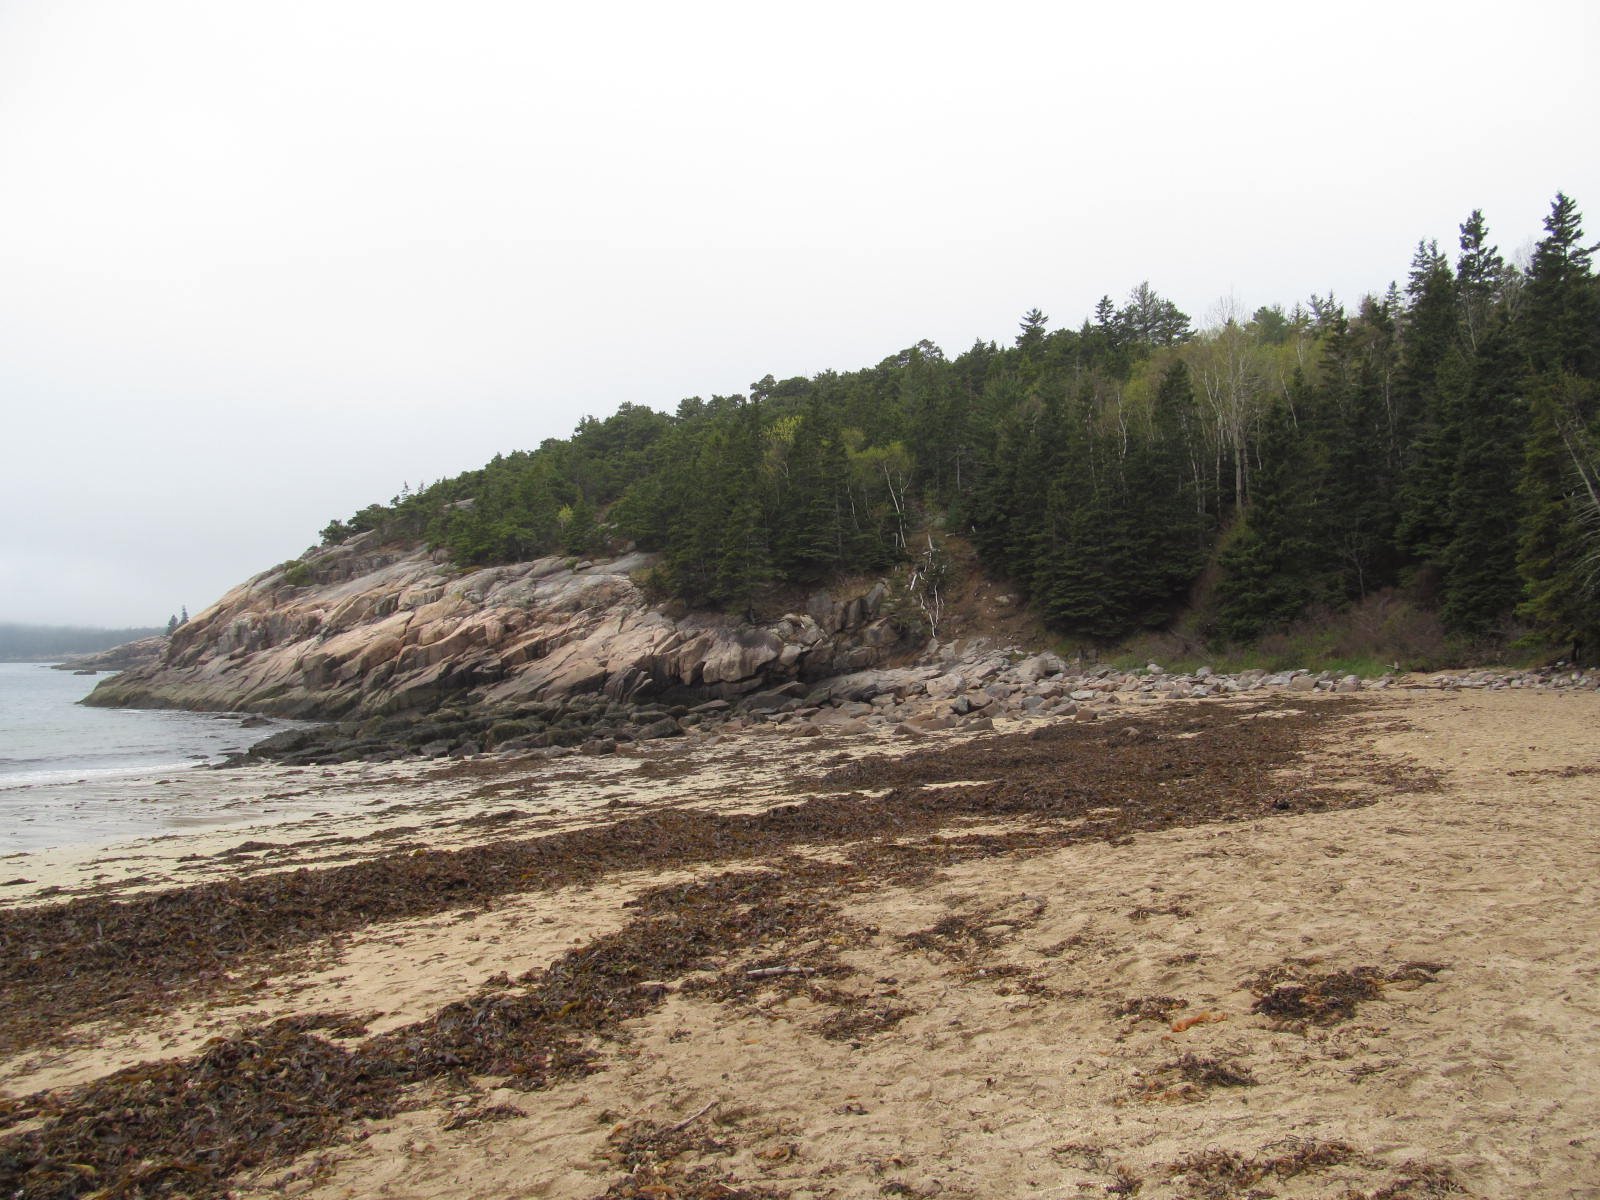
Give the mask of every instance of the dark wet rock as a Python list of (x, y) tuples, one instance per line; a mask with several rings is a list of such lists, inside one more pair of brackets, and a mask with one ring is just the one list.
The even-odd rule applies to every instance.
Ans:
[(664, 717), (652, 723), (638, 728), (635, 734), (637, 740), (644, 741), (683, 736), (683, 730), (675, 719), (670, 717)]

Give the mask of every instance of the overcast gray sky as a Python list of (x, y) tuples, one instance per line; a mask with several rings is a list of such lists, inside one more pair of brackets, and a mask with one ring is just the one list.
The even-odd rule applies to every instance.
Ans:
[(865, 366), (924, 337), (956, 353), (977, 338), (1006, 340), (1032, 305), (1075, 327), (1098, 299), (1146, 280), (1197, 319), (1230, 292), (1244, 309), (1331, 291), (1350, 301), (1403, 275), (1416, 239), (1435, 236), (1453, 254), (1457, 224), (1480, 206), (1504, 252), (1529, 246), (1558, 188), (1576, 197), (1600, 237), (1595, 17), (1585, 2), (1103, 5), (1056, 3), (565, 4), (338, 0), (0, 0), (0, 620), (103, 624), (160, 623), (183, 603), (196, 612), (253, 572), (301, 552), (329, 518), (556, 435), (625, 401), (672, 408), (681, 396), (742, 391), (755, 379)]

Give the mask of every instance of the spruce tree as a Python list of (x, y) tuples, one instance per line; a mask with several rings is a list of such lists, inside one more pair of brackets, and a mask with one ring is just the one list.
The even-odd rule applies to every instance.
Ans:
[(848, 464), (839, 428), (820, 404), (812, 403), (800, 419), (785, 464), (784, 478), (773, 520), (772, 551), (774, 567), (782, 576), (809, 583), (822, 579), (828, 572), (854, 566), (855, 531), (847, 527)]
[(1151, 405), (1149, 430), (1145, 436), (1135, 436), (1122, 463), (1123, 494), (1118, 506), (1130, 545), (1122, 557), (1127, 577), (1124, 586), (1128, 629), (1156, 626), (1169, 618), (1182, 601), (1204, 564), (1206, 523), (1186, 453), (1185, 436), (1198, 427), (1197, 404), (1188, 370), (1175, 361), (1163, 375)]
[(566, 521), (561, 533), (562, 545), (566, 554), (578, 557), (584, 557), (594, 552), (601, 544), (600, 530), (592, 508), (581, 496), (568, 508)]
[(1254, 478), (1251, 500), (1218, 555), (1221, 574), (1216, 595), (1218, 632), (1231, 641), (1249, 641), (1267, 629), (1293, 621), (1317, 596), (1316, 584), (1323, 560), (1314, 537), (1314, 514), (1306, 485), (1311, 467), (1287, 402), (1280, 396), (1266, 415), (1260, 450), (1262, 463)]
[(771, 577), (766, 516), (762, 503), (760, 405), (733, 399), (716, 405), (699, 437), (692, 464), (669, 475), (661, 497), (666, 535), (663, 551), (664, 576), (672, 592), (690, 603), (746, 609)]
[(1453, 436), (1454, 406), (1461, 385), (1460, 300), (1456, 279), (1435, 243), (1418, 244), (1407, 285), (1408, 304), (1402, 326), (1401, 357), (1396, 388), (1411, 416), (1400, 482), (1395, 536), (1399, 548), (1416, 567), (1437, 562), (1450, 538), (1448, 498), (1458, 449)]
[(1518, 491), (1522, 506), (1518, 562), (1525, 593), (1519, 611), (1544, 637), (1594, 651), (1600, 641), (1600, 593), (1600, 400), (1600, 296), (1592, 269), (1591, 248), (1584, 245), (1580, 214), (1571, 198), (1558, 194), (1545, 223), (1547, 234), (1535, 249), (1527, 280), (1527, 302), (1520, 321), (1533, 374), (1528, 384), (1533, 409)]
[(1471, 364), (1460, 348), (1452, 344), (1422, 389), (1419, 415), (1414, 431), (1402, 484), (1396, 537), (1399, 549), (1408, 556), (1413, 571), (1435, 576), (1454, 537), (1451, 498), (1460, 451), (1460, 419), (1464, 399), (1471, 382)]
[(1096, 639), (1108, 639), (1126, 631), (1127, 624), (1116, 547), (1115, 509), (1088, 478), (1063, 474), (1054, 481), (1045, 514), (1048, 532), (1033, 563), (1031, 591), (1051, 627)]
[(753, 494), (745, 493), (733, 497), (718, 537), (710, 599), (725, 608), (752, 616), (756, 598), (771, 582), (774, 574), (766, 542), (766, 532), (759, 504)]
[(1592, 379), (1600, 368), (1600, 301), (1591, 272), (1591, 248), (1583, 244), (1582, 218), (1573, 200), (1559, 192), (1544, 223), (1548, 235), (1537, 244), (1528, 273), (1526, 311), (1523, 318), (1526, 348), (1535, 371), (1565, 371)]
[(1336, 601), (1359, 598), (1394, 582), (1398, 564), (1394, 545), (1406, 444), (1410, 441), (1415, 423), (1410, 397), (1397, 381), (1395, 327), (1389, 307), (1367, 299), (1358, 318), (1329, 338), (1327, 382), (1318, 398), (1316, 418), (1302, 434), (1312, 455), (1311, 471), (1302, 485), (1318, 506), (1317, 529), (1307, 533), (1328, 550), (1322, 578), (1312, 581), (1312, 592)]
[(1514, 491), (1523, 458), (1522, 436), (1525, 406), (1521, 396), (1522, 377), (1518, 351), (1508, 329), (1494, 329), (1481, 345), (1472, 382), (1460, 410), (1458, 459), (1451, 492), (1451, 541), (1443, 555), (1442, 616), (1447, 628), (1476, 642), (1498, 636), (1521, 596), (1517, 572), (1518, 514)]
[(1600, 651), (1600, 418), (1600, 387), (1571, 376), (1545, 376), (1535, 388), (1519, 495), (1523, 509), (1517, 562), (1526, 592), (1518, 611), (1547, 640), (1570, 648), (1574, 659), (1593, 659)]
[(1036, 307), (1025, 313), (1019, 325), (1019, 332), (1015, 339), (1015, 345), (1026, 356), (1037, 354), (1042, 347), (1049, 317)]
[(1457, 263), (1458, 330), (1467, 354), (1474, 355), (1488, 331), (1505, 283), (1506, 268), (1497, 248), (1489, 243), (1487, 227), (1481, 210), (1474, 209), (1466, 222), (1459, 227), (1459, 255)]

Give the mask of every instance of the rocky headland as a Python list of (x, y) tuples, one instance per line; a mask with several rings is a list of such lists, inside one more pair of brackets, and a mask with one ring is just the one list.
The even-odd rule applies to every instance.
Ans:
[(424, 547), (382, 545), (365, 535), (259, 574), (163, 640), (159, 656), (100, 684), (89, 700), (96, 704), (261, 712), (326, 721), (317, 728), (290, 731), (258, 744), (251, 754), (299, 764), (470, 755), (493, 751), (608, 754), (625, 744), (683, 737), (699, 739), (766, 724), (800, 736), (888, 730), (911, 738), (947, 729), (982, 730), (1007, 717), (1093, 720), (1127, 706), (1278, 691), (1348, 693), (1396, 688), (1595, 688), (1600, 673), (1559, 670), (1388, 675), (1375, 679), (1311, 671), (1169, 672), (1156, 663), (1131, 671), (1019, 648), (986, 635), (930, 645), (912, 620), (894, 614), (888, 585), (873, 581), (842, 597), (818, 590), (777, 619), (755, 624), (724, 614), (676, 610), (651, 603), (643, 584), (652, 561), (646, 554), (593, 562), (551, 558), (461, 572)]
[(167, 649), (167, 635), (158, 635), (124, 643), (98, 652), (73, 656), (55, 664), (53, 669), (83, 674), (96, 674), (103, 671), (120, 671), (157, 664)]
[(381, 545), (365, 534), (256, 575), (173, 633), (157, 658), (101, 684), (89, 699), (96, 705), (252, 711), (315, 719), (408, 720), (456, 704), (489, 714), (533, 706), (543, 713), (608, 704), (631, 710), (657, 700), (677, 705), (734, 700), (785, 685), (805, 691), (816, 682), (906, 657), (918, 643), (906, 626), (883, 613), (888, 587), (877, 583), (841, 600), (818, 590), (796, 611), (764, 624), (652, 605), (641, 585), (653, 560), (640, 553), (597, 563), (555, 558), (462, 571), (426, 547)]

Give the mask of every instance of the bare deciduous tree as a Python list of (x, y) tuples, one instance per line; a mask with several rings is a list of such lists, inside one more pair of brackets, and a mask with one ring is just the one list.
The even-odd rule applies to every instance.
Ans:
[(1242, 506), (1248, 496), (1250, 467), (1248, 455), (1249, 433), (1258, 421), (1268, 395), (1271, 373), (1261, 348), (1239, 318), (1238, 304), (1231, 296), (1220, 302), (1210, 313), (1211, 325), (1185, 347), (1184, 357), (1212, 418), (1218, 453), (1231, 457), (1235, 480), (1235, 503)]
[(913, 560), (907, 581), (907, 591), (927, 622), (933, 639), (937, 639), (945, 607), (947, 590), (953, 574), (953, 565), (949, 557), (929, 533), (926, 548)]

